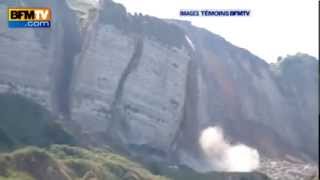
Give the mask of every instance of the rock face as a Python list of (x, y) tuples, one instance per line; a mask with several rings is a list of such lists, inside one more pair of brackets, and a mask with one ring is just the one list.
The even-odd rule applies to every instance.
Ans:
[(318, 167), (312, 165), (299, 162), (293, 162), (282, 160), (281, 161), (277, 160), (267, 159), (265, 158), (261, 160), (261, 166), (258, 171), (268, 174), (269, 177), (274, 180), (294, 180), (292, 179), (311, 180), (317, 177), (318, 169)]
[(53, 27), (50, 29), (7, 29), (7, 18), (6, 11), (7, 7), (18, 6), (23, 6), (17, 1), (5, 1), (0, 5), (1, 11), (0, 22), (1, 26), (0, 33), (0, 45), (1, 49), (0, 58), (0, 71), (1, 91), (9, 91), (21, 94), (30, 97), (54, 112), (68, 116), (70, 107), (69, 100), (70, 96), (71, 80), (75, 55), (80, 52), (80, 30), (74, 20), (76, 17), (74, 12), (70, 10), (65, 2), (48, 2), (36, 0), (25, 2), (27, 6), (36, 7), (51, 7), (55, 17), (52, 21)]
[[(91, 132), (101, 132), (106, 131), (112, 136), (125, 144), (149, 145), (167, 152), (179, 129), (185, 96), (185, 89), (188, 63), (190, 58), (185, 47), (176, 47), (168, 44), (173, 42), (163, 42), (152, 39), (152, 35), (145, 34), (144, 31), (148, 26), (146, 25), (136, 25), (143, 22), (137, 17), (132, 17), (127, 15), (124, 9), (113, 12), (111, 11), (124, 7), (108, 2), (104, 3), (105, 8), (98, 16), (94, 34), (87, 42), (86, 50), (81, 52), (79, 56), (79, 62), (77, 66), (76, 79), (74, 83), (73, 103), (71, 116), (74, 120), (78, 121)], [(145, 18), (144, 23), (152, 22), (152, 19)], [(170, 31), (172, 27), (168, 26), (166, 30)], [(118, 18), (123, 20), (112, 22)]]
[(299, 54), (287, 57), (275, 64), (270, 65), (247, 51), (233, 46), (222, 38), (203, 29), (195, 28), (187, 23), (172, 21), (184, 30), (195, 46), (195, 65), (189, 74), (185, 114), (181, 129), (181, 136), (177, 147), (184, 147), (182, 151), (185, 157), (185, 149), (195, 152), (199, 151), (196, 146), (200, 131), (209, 126), (222, 126), (226, 133), (232, 141), (244, 143), (257, 148), (261, 152), (276, 157), (283, 157), (288, 154), (304, 159), (312, 159), (317, 161), (318, 157), (318, 120), (318, 105), (317, 101), (318, 97), (318, 63), (316, 59), (304, 54)]
[(49, 1), (29, 0), (23, 2), (29, 6), (52, 7), (54, 18), (52, 28), (47, 30), (25, 29), (7, 29), (5, 13), (7, 6), (20, 6), (19, 1), (6, 1), (0, 5), (0, 92), (9, 92), (21, 94), (29, 97), (40, 103), (55, 114), (64, 117), (66, 121), (78, 124), (91, 136), (101, 133), (126, 146), (145, 147), (156, 150), (165, 156), (177, 155), (179, 161), (194, 168), (200, 168), (201, 151), (199, 150), (198, 139), (200, 131), (209, 126), (221, 125), (232, 141), (245, 143), (256, 148), (262, 153), (272, 157), (281, 157), (286, 154), (310, 161), (316, 161), (318, 157), (318, 66), (315, 58), (302, 54), (287, 57), (272, 66), (244, 49), (236, 47), (219, 36), (200, 28), (195, 27), (187, 22), (168, 20), (161, 20), (153, 17), (128, 14), (123, 6), (106, 0), (83, 9), (71, 1)]

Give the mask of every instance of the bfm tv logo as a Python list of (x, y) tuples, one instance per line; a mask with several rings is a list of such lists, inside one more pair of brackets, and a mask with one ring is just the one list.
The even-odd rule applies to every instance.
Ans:
[(8, 8), (8, 27), (11, 28), (50, 28), (51, 26), (51, 16), (52, 16), (50, 8), (30, 8), (23, 7), (19, 8)]

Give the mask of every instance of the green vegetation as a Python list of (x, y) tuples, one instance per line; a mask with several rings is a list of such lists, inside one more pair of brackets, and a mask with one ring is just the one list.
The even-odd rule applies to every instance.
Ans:
[(5, 151), (12, 150), (18, 147), (21, 147), (26, 145), (45, 146), (52, 144), (73, 144), (76, 142), (72, 135), (65, 130), (58, 122), (54, 121), (49, 112), (44, 108), (40, 105), (24, 97), (18, 95), (10, 94), (0, 94), (0, 151)]
[(168, 178), (153, 175), (139, 164), (133, 162), (122, 156), (107, 151), (96, 149), (87, 149), (65, 145), (53, 145), (47, 148), (43, 148), (27, 147), (8, 154), (4, 154), (0, 156), (0, 180), (11, 180), (16, 179), (31, 180), (35, 179), (58, 180), (94, 180), (92, 179), (101, 180), (140, 180), (164, 180)]
[[(153, 170), (151, 171), (147, 170), (144, 166), (134, 162), (118, 154), (113, 153), (109, 151), (100, 149), (89, 149), (66, 145), (53, 145), (46, 148), (26, 147), (10, 153), (0, 155), (0, 180), (74, 180), (167, 180), (171, 179), (180, 180), (230, 180), (268, 180), (268, 177), (259, 173), (223, 173), (213, 172), (201, 174), (196, 172), (189, 168), (180, 166), (181, 167), (172, 167), (162, 164), (153, 165), (148, 167)], [(155, 175), (153, 174), (163, 174), (161, 175)]]
[(13, 152), (0, 155), (0, 180), (72, 180), (167, 180), (171, 179), (180, 180), (228, 180), (269, 180), (268, 177), (260, 173), (221, 173), (223, 172), (198, 173), (191, 169), (183, 166), (173, 167), (162, 164), (149, 164), (147, 168), (126, 158), (125, 157), (106, 150), (90, 148), (83, 148), (66, 145), (53, 145), (46, 148), (26, 147)]

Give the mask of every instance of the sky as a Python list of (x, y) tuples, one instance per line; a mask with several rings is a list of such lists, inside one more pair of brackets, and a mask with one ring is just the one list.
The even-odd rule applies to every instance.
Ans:
[[(319, 25), (318, 12), (318, 1), (314, 0), (223, 0), (113, 0), (126, 6), (128, 13), (140, 12), (144, 15), (149, 15), (161, 18), (179, 19), (191, 21), (193, 25), (204, 28), (223, 37), (228, 41), (235, 45), (246, 49), (268, 62), (276, 62), (278, 56), (295, 55), (297, 52), (306, 53), (315, 57), (318, 59), (318, 29)], [(214, 16), (204, 17), (180, 17), (179, 13), (180, 9), (194, 9), (198, 10), (209, 9), (249, 9), (252, 14), (248, 17), (218, 17)]]

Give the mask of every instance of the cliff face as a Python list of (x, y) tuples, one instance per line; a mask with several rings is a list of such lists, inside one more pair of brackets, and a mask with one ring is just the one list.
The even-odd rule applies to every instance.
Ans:
[[(73, 119), (80, 122), (87, 129), (92, 132), (107, 132), (111, 136), (125, 144), (135, 144), (142, 145), (147, 144), (155, 148), (167, 151), (172, 143), (181, 121), (181, 117), (185, 96), (185, 87), (187, 71), (187, 66), (190, 58), (185, 47), (175, 47), (171, 41), (163, 42), (151, 38), (158, 36), (145, 34), (144, 31), (150, 26), (142, 24), (152, 22), (152, 19), (143, 19), (133, 16), (128, 16), (122, 6), (114, 4), (110, 2), (105, 2), (103, 10), (98, 14), (93, 37), (87, 40), (86, 49), (80, 53), (79, 58), (74, 86), (72, 113), (71, 114)], [(175, 30), (169, 26), (164, 30)], [(155, 29), (154, 33), (161, 30)], [(94, 32), (88, 32), (89, 35)]]
[[(2, 91), (12, 91), (30, 97), (54, 112), (68, 116), (70, 107), (70, 94), (71, 82), (73, 71), (73, 66), (76, 54), (81, 50), (81, 45), (80, 30), (76, 22), (76, 16), (74, 12), (70, 10), (65, 1), (61, 2), (49, 2), (34, 0), (29, 2), (13, 1), (6, 1), (0, 4), (1, 11), (0, 22), (1, 20), (0, 39), (1, 52), (0, 54), (1, 64), (0, 68)], [(22, 6), (22, 5), (34, 7), (51, 7), (54, 15), (52, 22), (53, 25), (51, 29), (7, 29), (7, 7)]]
[(187, 100), (185, 115), (181, 130), (180, 147), (187, 147), (188, 151), (193, 148), (194, 152), (198, 151), (197, 146), (197, 139), (201, 130), (209, 126), (221, 125), (232, 141), (239, 141), (257, 148), (260, 152), (281, 158), (290, 155), (301, 158), (318, 160), (317, 148), (318, 134), (318, 105), (317, 101), (318, 97), (318, 63), (316, 59), (304, 54), (298, 54), (294, 56), (288, 56), (277, 63), (269, 65), (246, 50), (233, 46), (222, 38), (203, 29), (195, 28), (187, 23), (172, 21), (183, 29), (193, 42), (196, 56), (193, 71), (189, 75), (187, 90)]
[(128, 14), (123, 6), (109, 1), (102, 1), (85, 9), (71, 1), (47, 1), (29, 0), (23, 2), (29, 6), (52, 7), (54, 18), (51, 29), (46, 30), (26, 29), (6, 29), (6, 7), (22, 5), (17, 1), (7, 1), (0, 5), (0, 91), (18, 93), (31, 98), (40, 103), (55, 114), (74, 124), (79, 124), (89, 137), (103, 133), (107, 137), (129, 147), (147, 147), (158, 151), (165, 155), (176, 154), (181, 162), (197, 168), (197, 162), (201, 157), (201, 152), (198, 147), (198, 139), (200, 131), (208, 126), (222, 126), (232, 141), (245, 143), (257, 148), (260, 152), (273, 157), (282, 157), (287, 154), (307, 160), (314, 160), (318, 158), (318, 105), (317, 101), (318, 63), (315, 58), (301, 54), (288, 57), (273, 65), (269, 65), (246, 50), (234, 46), (219, 36), (181, 21), (161, 20), (153, 17)]

